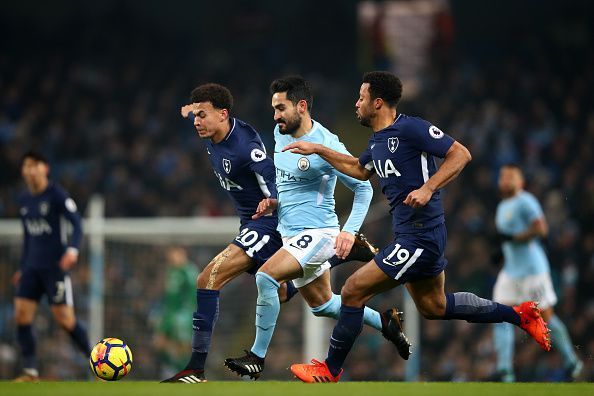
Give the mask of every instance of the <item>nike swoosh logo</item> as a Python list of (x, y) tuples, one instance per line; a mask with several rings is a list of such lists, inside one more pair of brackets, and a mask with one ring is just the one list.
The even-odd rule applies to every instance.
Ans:
[(269, 306), (265, 304), (256, 304), (256, 306), (261, 306), (259, 307), (265, 306)]
[(345, 341), (342, 341), (335, 339), (331, 336), (331, 340), (335, 341), (336, 342), (342, 343)]

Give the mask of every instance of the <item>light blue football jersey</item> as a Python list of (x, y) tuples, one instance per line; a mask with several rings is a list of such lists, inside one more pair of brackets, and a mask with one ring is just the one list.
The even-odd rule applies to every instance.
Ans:
[(366, 215), (373, 193), (372, 187), (368, 181), (361, 181), (340, 173), (318, 155), (310, 155), (306, 156), (289, 152), (282, 152), (283, 148), (290, 143), (301, 140), (321, 144), (339, 152), (350, 155), (336, 135), (332, 133), (318, 122), (312, 120), (314, 127), (306, 134), (299, 138), (281, 134), (277, 125), (274, 130), (275, 144), (274, 162), (276, 169), (276, 182), (278, 194), (278, 213), (279, 221), (278, 230), (283, 237), (290, 237), (306, 229), (329, 228), (339, 228), (339, 224), (335, 209), (334, 191), (337, 178), (355, 193), (352, 211), (342, 230), (352, 233), (358, 231)]
[[(501, 233), (511, 235), (515, 235), (528, 229), (533, 221), (544, 216), (541, 207), (536, 198), (527, 191), (522, 191), (514, 196), (501, 201), (497, 208), (495, 221), (497, 230)], [(548, 272), (550, 271), (548, 260), (539, 239), (533, 239), (527, 242), (515, 242), (507, 241), (502, 244), (504, 257), (504, 265), (503, 269), (511, 278), (518, 278)]]

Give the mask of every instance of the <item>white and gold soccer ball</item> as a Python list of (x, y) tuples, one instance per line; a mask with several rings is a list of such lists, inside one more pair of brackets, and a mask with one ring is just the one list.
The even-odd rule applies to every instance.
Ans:
[(101, 379), (109, 381), (115, 381), (121, 379), (129, 373), (132, 367), (132, 352), (126, 343), (120, 339), (116, 338), (105, 338), (95, 345), (90, 356), (90, 363), (91, 369), (95, 375)]

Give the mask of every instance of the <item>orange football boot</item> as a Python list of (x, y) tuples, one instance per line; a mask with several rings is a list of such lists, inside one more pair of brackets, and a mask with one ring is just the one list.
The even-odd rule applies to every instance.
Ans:
[(540, 345), (543, 350), (547, 351), (551, 351), (551, 344), (550, 331), (542, 317), (540, 309), (538, 307), (538, 303), (533, 301), (526, 301), (517, 306), (513, 306), (514, 311), (519, 315), (521, 320), (520, 327), (525, 331)]
[(320, 362), (316, 359), (312, 359), (310, 364), (295, 364), (291, 365), (290, 370), (295, 376), (297, 378), (306, 383), (325, 383), (338, 382), (343, 371), (343, 368), (337, 376), (333, 376), (325, 362)]

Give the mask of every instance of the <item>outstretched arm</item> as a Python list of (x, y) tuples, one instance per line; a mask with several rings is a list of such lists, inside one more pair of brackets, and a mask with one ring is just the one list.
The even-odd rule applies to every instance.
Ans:
[(410, 192), (403, 203), (414, 208), (418, 208), (426, 205), (434, 192), (446, 185), (457, 176), (471, 159), (471, 155), (467, 148), (458, 142), (454, 142), (447, 152), (444, 161), (436, 173), (430, 178), (418, 189)]
[(293, 153), (306, 155), (317, 154), (325, 160), (337, 170), (342, 173), (360, 180), (368, 180), (373, 173), (361, 165), (356, 157), (338, 152), (320, 144), (315, 144), (310, 142), (298, 141), (285, 146), (282, 151), (290, 150)]

